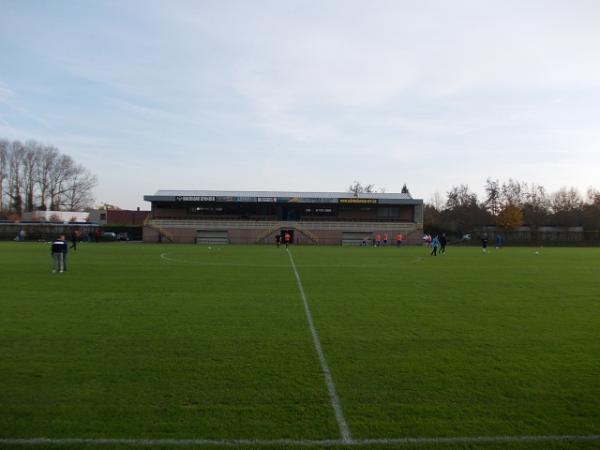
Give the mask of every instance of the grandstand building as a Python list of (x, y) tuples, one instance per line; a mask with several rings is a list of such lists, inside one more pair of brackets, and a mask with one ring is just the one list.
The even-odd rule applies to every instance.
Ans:
[(205, 190), (181, 191), (161, 190), (152, 195), (145, 195), (143, 199), (151, 203), (151, 212), (144, 226), (144, 242), (170, 241), (181, 243), (226, 244), (248, 244), (275, 243), (276, 235), (290, 234), (294, 242), (300, 244), (359, 245), (366, 239), (371, 245), (376, 235), (387, 235), (390, 243), (395, 242), (396, 236), (402, 235), (405, 243), (419, 243), (422, 234), (423, 222), (423, 200), (414, 199), (407, 193), (363, 193), (319, 192), (215, 191)]

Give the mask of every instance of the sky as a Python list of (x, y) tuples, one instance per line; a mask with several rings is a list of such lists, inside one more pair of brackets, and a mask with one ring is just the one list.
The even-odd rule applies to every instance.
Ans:
[(98, 176), (96, 203), (109, 203), (125, 208), (150, 208), (142, 196), (166, 189), (344, 191), (355, 180), (385, 188), (386, 192), (399, 192), (405, 182), (414, 198), (431, 199), (436, 192), (444, 194), (454, 185), (465, 184), (482, 195), (486, 178), (514, 179), (543, 185), (550, 191), (573, 186), (584, 192), (589, 186), (600, 187), (600, 3), (596, 0), (471, 0), (440, 1), (268, 0), (141, 0), (0, 0), (0, 138), (38, 141), (57, 147)]

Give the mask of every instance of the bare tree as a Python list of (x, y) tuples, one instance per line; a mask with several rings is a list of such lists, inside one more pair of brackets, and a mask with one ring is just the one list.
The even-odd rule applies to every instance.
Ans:
[(0, 139), (0, 215), (4, 210), (4, 187), (8, 171), (8, 153), (9, 141), (2, 139)]
[(431, 197), (428, 203), (430, 205), (429, 206), (433, 207), (436, 211), (442, 211), (444, 207), (445, 202), (443, 197), (439, 191), (436, 191)]
[(486, 181), (485, 189), (487, 197), (485, 201), (485, 205), (488, 210), (492, 215), (497, 216), (501, 209), (501, 190), (499, 181), (488, 178)]
[(551, 211), (551, 201), (543, 186), (532, 183), (531, 185), (527, 187), (522, 208), (524, 216), (524, 222), (530, 225), (538, 226), (544, 224), (547, 220)]
[(486, 210), (483, 205), (479, 205), (476, 193), (470, 191), (468, 185), (453, 186), (447, 194), (446, 208), (442, 214), (442, 218), (445, 223), (444, 226), (453, 232), (461, 234), (473, 231), (478, 226), (484, 224), (489, 223), (490, 219), (489, 214)]
[(600, 191), (599, 191), (591, 187), (587, 191), (587, 200), (583, 207), (583, 213), (582, 222), (585, 228), (589, 230), (600, 230)]
[(24, 195), (24, 211), (30, 212), (34, 210), (34, 193), (36, 177), (36, 169), (38, 164), (39, 154), (39, 145), (34, 141), (27, 141), (24, 148), (22, 171), (22, 176)]
[(580, 207), (583, 201), (579, 193), (576, 188), (572, 187), (568, 189), (564, 187), (552, 195), (552, 208), (555, 213), (563, 211), (571, 211)]
[(552, 209), (554, 213), (572, 212), (573, 210), (578, 209), (582, 205), (583, 201), (577, 189), (572, 187), (568, 189), (564, 187), (552, 195)]
[(51, 175), (53, 172), (59, 158), (59, 151), (55, 148), (50, 146), (41, 147), (36, 173), (36, 181), (38, 189), (39, 201), (40, 210), (47, 210), (49, 203), (46, 202), (49, 200), (49, 194), (51, 182)]
[(587, 191), (587, 199), (589, 204), (596, 205), (600, 205), (600, 191), (597, 190), (591, 187), (589, 187)]
[(583, 204), (583, 200), (576, 188), (572, 187), (568, 189), (564, 187), (552, 195), (552, 200), (553, 220), (555, 224), (565, 226), (571, 226), (578, 225), (581, 220), (581, 215)]
[(451, 190), (447, 194), (446, 208), (453, 209), (465, 207), (470, 207), (477, 204), (477, 196), (475, 192), (470, 191), (468, 185), (462, 184), (458, 186), (453, 186)]
[(75, 165), (73, 160), (70, 156), (64, 155), (60, 155), (50, 174), (49, 196), (50, 198), (50, 210), (59, 210), (64, 206), (65, 202), (64, 196), (68, 189), (68, 181), (74, 176), (75, 170)]
[(64, 204), (65, 208), (72, 211), (82, 209), (92, 204), (94, 200), (92, 192), (97, 184), (97, 178), (81, 165), (79, 165), (74, 168), (72, 177), (67, 182), (67, 187), (64, 193)]
[(19, 216), (21, 216), (23, 211), (23, 183), (22, 174), (25, 149), (21, 142), (17, 141), (12, 141), (9, 146), (8, 165), (8, 194), (10, 201), (10, 208)]
[[(23, 212), (32, 211), (37, 208), (58, 210), (67, 207), (73, 209), (79, 209), (91, 205), (93, 201), (92, 189), (97, 185), (97, 178), (81, 165), (77, 165), (70, 156), (62, 155), (56, 148), (43, 145), (35, 141), (27, 141), (24, 146), (20, 141), (10, 141), (0, 139), (0, 211), (11, 211), (21, 216)], [(4, 199), (9, 200), (5, 204)]]
[(503, 206), (513, 205), (514, 206), (522, 206), (524, 200), (524, 196), (526, 191), (526, 185), (516, 180), (510, 179), (507, 183), (503, 183), (501, 189), (501, 194)]
[(347, 191), (351, 193), (356, 197), (361, 193), (370, 193), (374, 192), (375, 186), (376, 185), (372, 184), (364, 185), (359, 182), (355, 180), (348, 188)]
[(347, 192), (352, 193), (356, 197), (361, 193), (374, 193), (378, 192), (381, 193), (385, 193), (386, 189), (385, 187), (377, 188), (374, 184), (370, 184), (364, 185), (359, 182), (355, 180), (347, 189)]

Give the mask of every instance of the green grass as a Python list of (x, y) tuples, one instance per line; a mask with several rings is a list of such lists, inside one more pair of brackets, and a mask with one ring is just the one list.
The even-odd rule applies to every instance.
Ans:
[[(48, 244), (2, 243), (0, 247), (0, 437), (200, 439), (339, 439), (339, 432), (310, 334), (298, 288), (285, 249), (272, 247), (217, 247), (133, 244), (85, 244), (69, 255), (69, 272), (52, 275)], [(593, 249), (504, 249), (483, 254), (476, 248), (449, 248), (447, 254), (433, 259), (424, 248), (371, 248), (291, 247), (352, 436), (357, 439), (414, 437), (526, 435), (600, 435), (600, 249)], [(413, 448), (599, 448), (600, 442), (551, 444), (417, 445)]]

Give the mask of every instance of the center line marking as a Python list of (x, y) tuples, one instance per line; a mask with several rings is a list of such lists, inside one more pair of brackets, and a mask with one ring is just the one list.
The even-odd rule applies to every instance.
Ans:
[(311, 312), (303, 287), (301, 280), (292, 255), (288, 248), (286, 249), (294, 273), (304, 306), (305, 314), (312, 336), (315, 349), (317, 353), (326, 384), (331, 405), (334, 410), (336, 419), (338, 424), (342, 442), (345, 443), (352, 443), (353, 441), (347, 422), (345, 418), (340, 400), (337, 394), (334, 382), (327, 362), (324, 354), (318, 333), (315, 327)]

